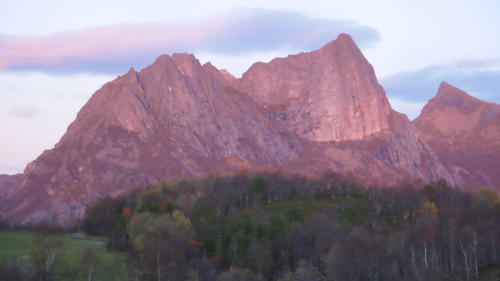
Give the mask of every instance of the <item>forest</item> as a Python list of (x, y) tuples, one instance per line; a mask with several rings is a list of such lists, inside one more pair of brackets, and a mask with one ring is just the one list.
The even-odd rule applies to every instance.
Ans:
[(93, 251), (84, 251), (77, 270), (60, 269), (55, 252), (59, 245), (56, 238), (65, 230), (50, 224), (34, 227), (38, 248), (30, 256), (30, 262), (8, 259), (0, 260), (0, 280), (211, 280), (215, 281), (238, 280), (297, 280), (376, 281), (389, 280), (412, 281), (445, 280), (500, 280), (500, 201), (497, 193), (487, 188), (470, 191), (455, 189), (440, 181), (420, 186), (411, 185), (386, 188), (359, 187), (351, 178), (331, 172), (326, 173), (320, 178), (312, 179), (298, 175), (241, 172), (233, 175), (208, 177), (204, 179), (165, 182), (157, 186), (134, 190), (120, 197), (106, 197), (89, 206), (84, 217), (74, 230), (88, 237), (105, 237), (106, 250), (120, 257), (114, 269), (102, 267), (104, 263)]

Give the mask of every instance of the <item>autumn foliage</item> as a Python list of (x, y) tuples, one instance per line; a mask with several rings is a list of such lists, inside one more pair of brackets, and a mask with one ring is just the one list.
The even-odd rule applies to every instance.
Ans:
[[(195, 277), (199, 280), (228, 280), (236, 276), (247, 280), (497, 280), (500, 262), (500, 233), (499, 229), (500, 203), (490, 191), (468, 192), (451, 188), (441, 181), (420, 188), (411, 186), (382, 189), (360, 188), (344, 177), (331, 173), (319, 179), (315, 179), (277, 174), (256, 174), (242, 173), (231, 176), (192, 181), (182, 181), (136, 191), (122, 198), (106, 199), (89, 208), (83, 226), (88, 233), (98, 232), (93, 228), (106, 230), (109, 249), (125, 251), (131, 258), (134, 275), (141, 280), (189, 280)], [(106, 227), (88, 222), (94, 220), (112, 223)], [(103, 219), (102, 214), (110, 215)]]

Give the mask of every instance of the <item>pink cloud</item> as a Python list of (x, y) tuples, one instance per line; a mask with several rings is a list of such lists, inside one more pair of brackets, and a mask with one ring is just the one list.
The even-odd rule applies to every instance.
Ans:
[(142, 67), (150, 63), (160, 54), (178, 52), (194, 52), (198, 50), (215, 53), (236, 54), (282, 48), (295, 48), (299, 50), (316, 48), (335, 38), (341, 32), (350, 33), (360, 44), (373, 42), (379, 38), (377, 32), (369, 27), (361, 26), (352, 21), (309, 18), (300, 13), (266, 10), (239, 10), (189, 25), (165, 23), (120, 24), (104, 27), (98, 27), (75, 31), (60, 32), (45, 36), (18, 36), (0, 35), (0, 70), (35, 70), (58, 72), (94, 72), (121, 73), (131, 66)]
[[(77, 31), (70, 31), (57, 33), (46, 36), (26, 36), (20, 37), (4, 35), (0, 37), (0, 68), (5, 69), (46, 67), (58, 70), (70, 69), (79, 65), (85, 66), (85, 62), (100, 61), (104, 62), (126, 60), (131, 57), (135, 57), (142, 52), (160, 52), (164, 49), (171, 49), (177, 47), (176, 38), (181, 38), (180, 30), (171, 28), (164, 24), (141, 24), (131, 25), (123, 24), (105, 27), (99, 27)], [(193, 41), (192, 37), (186, 40)]]
[(10, 116), (14, 117), (31, 118), (36, 118), (40, 110), (36, 108), (23, 106), (16, 106), (8, 111), (7, 115)]

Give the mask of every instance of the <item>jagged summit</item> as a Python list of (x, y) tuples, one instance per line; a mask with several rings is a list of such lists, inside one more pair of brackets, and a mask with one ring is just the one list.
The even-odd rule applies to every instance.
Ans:
[(449, 105), (454, 105), (458, 106), (463, 105), (464, 102), (484, 102), (470, 95), (464, 91), (444, 81), (440, 85), (437, 94), (435, 98), (435, 102), (439, 102), (441, 104), (452, 103)]
[(289, 129), (301, 137), (315, 141), (332, 141), (359, 140), (388, 128), (389, 124), (388, 117), (391, 110), (384, 91), (377, 81), (372, 67), (366, 60), (352, 40), (349, 35), (342, 34), (335, 40), (316, 51), (294, 55), (284, 58), (275, 59), (268, 63), (256, 63), (235, 84), (238, 89), (251, 95), (254, 99), (267, 107), (268, 111), (278, 115), (286, 111), (286, 118), (283, 123)]
[[(465, 115), (476, 112), (481, 111), (485, 106), (493, 108), (499, 105), (498, 104), (486, 102), (478, 99), (470, 95), (466, 92), (444, 81), (439, 86), (436, 96), (430, 100), (426, 106), (423, 109), (419, 117), (414, 120), (418, 123), (432, 115), (439, 114), (438, 111), (450, 110), (452, 109)], [(455, 124), (461, 126), (474, 126), (472, 119), (462, 124)], [(449, 117), (454, 116), (458, 118), (459, 115), (453, 114)], [(443, 119), (447, 119), (447, 117), (443, 115)]]
[(348, 48), (353, 48), (353, 51), (359, 50), (357, 46), (352, 37), (348, 34), (344, 33), (340, 33), (335, 40), (333, 40), (325, 44), (320, 50), (330, 49), (331, 48), (335, 48), (335, 46), (342, 45)]
[(341, 33), (336, 39), (331, 41), (326, 44), (321, 48), (317, 51), (334, 52), (338, 53), (336, 54), (340, 54), (344, 53), (347, 55), (363, 56), (357, 45), (351, 36), (347, 34), (343, 33)]
[(166, 63), (167, 63), (171, 60), (171, 56), (167, 54), (163, 54), (159, 56), (158, 56), (155, 61), (154, 61), (152, 65), (160, 65)]
[(351, 43), (355, 44), (354, 41), (350, 35), (346, 33), (340, 33), (337, 38), (337, 40), (343, 40), (353, 42)]
[(469, 96), (467, 93), (460, 89), (450, 84), (445, 81), (442, 81), (438, 89), (436, 97), (456, 96), (457, 95), (465, 96)]

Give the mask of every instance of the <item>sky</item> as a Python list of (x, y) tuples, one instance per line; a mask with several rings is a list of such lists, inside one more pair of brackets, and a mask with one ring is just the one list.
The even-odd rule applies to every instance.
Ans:
[(203, 63), (209, 61), (220, 69), (226, 69), (236, 76), (241, 76), (253, 63), (300, 52), (312, 51), (335, 39), (340, 32), (350, 34), (374, 68), (380, 84), (384, 87), (392, 107), (412, 119), (416, 118), (427, 101), (435, 95), (441, 81), (445, 81), (482, 100), (500, 104), (500, 1), (494, 0), (471, 1), (467, 0), (352, 0), (348, 1), (326, 0), (254, 0), (250, 1), (228, 0), (185, 0), (181, 1), (159, 0), (96, 0), (78, 1), (56, 0), (6, 0), (0, 2), (0, 133), (0, 174), (19, 173), (46, 149), (51, 149), (63, 135), (79, 110), (102, 85), (127, 72), (130, 67), (139, 70), (152, 63), (158, 55), (182, 52), (192, 53)]

